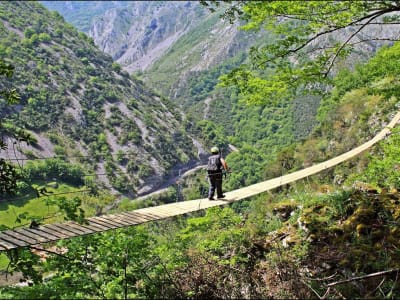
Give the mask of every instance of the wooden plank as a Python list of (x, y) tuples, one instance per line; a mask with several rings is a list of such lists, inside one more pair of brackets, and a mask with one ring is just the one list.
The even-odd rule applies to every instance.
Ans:
[(72, 226), (70, 222), (66, 222), (68, 223), (59, 224), (55, 224), (58, 226), (62, 228), (64, 228), (69, 231), (74, 232), (79, 235), (84, 235), (88, 233), (92, 233), (92, 231), (88, 231), (87, 229), (82, 226)]
[(114, 229), (120, 228), (121, 226), (121, 224), (117, 222), (114, 222), (114, 221), (104, 217), (104, 214), (103, 216), (95, 217), (95, 220), (103, 223), (106, 225), (107, 225), (113, 228)]
[(92, 217), (91, 220), (102, 225), (109, 227), (111, 229), (115, 229), (120, 227), (119, 225), (109, 220), (99, 217)]
[(130, 225), (130, 224), (126, 222), (114, 217), (104, 216), (103, 217), (104, 219), (110, 222), (112, 222), (118, 225), (118, 228), (126, 227), (126, 226)]
[(48, 241), (48, 239), (43, 237), (44, 236), (39, 235), (35, 233), (33, 233), (24, 228), (25, 229), (18, 229), (17, 231), (22, 234), (30, 237), (37, 240), (37, 243), (43, 243)]
[(154, 213), (158, 208), (157, 206), (153, 207), (149, 207), (141, 209), (139, 210), (142, 212), (150, 213)]
[(98, 232), (91, 229), (90, 229), (81, 224), (73, 222), (69, 222), (65, 224), (69, 226), (69, 227), (76, 228), (74, 229), (80, 230), (85, 234), (91, 234), (95, 232)]
[(116, 217), (113, 215), (106, 215), (102, 217), (109, 221), (120, 225), (118, 227), (120, 228), (132, 225), (130, 221), (121, 219), (121, 218)]
[(114, 215), (114, 217), (116, 217), (120, 219), (128, 222), (132, 225), (135, 225), (140, 223), (143, 218), (142, 218), (139, 220), (138, 216), (136, 216), (132, 214), (127, 214), (119, 213)]
[(4, 251), (8, 249), (4, 246), (0, 244), (0, 251)]
[(174, 213), (175, 212), (173, 208), (172, 210), (171, 207), (166, 207), (168, 208), (161, 206), (154, 206), (156, 207), (151, 207), (150, 211), (158, 211), (169, 215)]
[(109, 230), (119, 228), (115, 226), (115, 224), (110, 225), (112, 224), (107, 223), (102, 220), (91, 218), (90, 222), (92, 223), (90, 224), (97, 224), (95, 225), (101, 226), (105, 228), (104, 230)]
[(145, 215), (150, 217), (154, 220), (160, 219), (160, 217), (167, 217), (161, 214), (155, 214), (154, 209), (153, 207), (150, 208), (146, 208), (140, 209), (136, 212), (143, 214), (145, 214)]
[(198, 209), (199, 205), (201, 205), (201, 203), (209, 202), (211, 200), (205, 199), (199, 199), (197, 200), (192, 200), (179, 202), (168, 204), (166, 206), (182, 208), (191, 210), (192, 209)]
[(69, 237), (74, 237), (78, 235), (84, 234), (84, 232), (78, 229), (76, 229), (72, 227), (68, 226), (68, 224), (67, 223), (63, 223), (61, 224), (50, 224), (54, 227), (52, 228), (56, 227), (63, 231), (71, 233), (71, 236)]
[(38, 242), (39, 241), (28, 236), (24, 235), (17, 231), (10, 231), (6, 230), (8, 231), (3, 231), (2, 233), (17, 239), (22, 241), (28, 244), (29, 245), (33, 244), (37, 244)]
[(155, 220), (155, 216), (151, 215), (149, 215), (145, 213), (134, 211), (130, 212), (128, 212), (139, 216), (142, 218), (143, 218), (148, 221), (152, 221)]
[(149, 219), (140, 214), (132, 212), (123, 212), (119, 214), (123, 215), (127, 215), (125, 216), (130, 217), (136, 220), (137, 220), (138, 224), (140, 224), (150, 221)]
[[(163, 213), (169, 214), (171, 216), (175, 216), (186, 213), (187, 211), (188, 210), (184, 210), (177, 207), (166, 207), (161, 206), (157, 207), (156, 211), (159, 211)], [(179, 211), (179, 213), (176, 212)]]
[[(94, 226), (94, 223), (90, 224), (89, 225), (89, 221), (87, 219), (87, 223), (83, 224), (79, 224), (74, 222), (69, 222), (71, 223), (84, 228), (88, 231), (88, 234), (93, 234), (101, 232), (104, 230), (108, 230), (109, 229), (102, 226), (95, 224)], [(89, 233), (90, 230), (91, 233)]]
[(161, 205), (153, 208), (153, 211), (160, 212), (167, 215), (172, 215), (176, 214), (176, 211), (184, 211), (174, 206), (165, 207)]
[(7, 250), (16, 248), (19, 246), (14, 244), (13, 244), (5, 240), (3, 240), (0, 236), (0, 244), (2, 247), (7, 249)]
[(137, 212), (140, 214), (150, 219), (148, 220), (151, 221), (160, 220), (159, 216), (152, 214), (152, 213), (140, 211), (141, 212)]
[(94, 222), (90, 219), (87, 220), (89, 224), (85, 226), (88, 226), (89, 228), (93, 228), (92, 227), (98, 231), (98, 232), (110, 230), (110, 228), (100, 224)]
[(35, 234), (36, 234), (45, 238), (49, 241), (53, 241), (69, 237), (63, 234), (56, 232), (50, 229), (45, 227), (46, 226), (42, 226), (38, 228), (36, 228), (24, 229), (26, 230)]
[(194, 202), (189, 203), (181, 202), (170, 204), (164, 205), (163, 207), (170, 210), (175, 211), (180, 210), (178, 211), (185, 212), (190, 212), (194, 210), (198, 210), (200, 201), (197, 201), (197, 203), (192, 203)]
[(125, 226), (133, 225), (137, 225), (138, 223), (138, 222), (132, 219), (122, 215), (117, 214), (119, 215), (108, 215), (109, 218), (113, 220), (117, 220), (127, 225)]
[(182, 207), (176, 206), (178, 207), (174, 207), (175, 211), (179, 211), (182, 214), (186, 214), (200, 209), (202, 208), (198, 206), (196, 207), (191, 206)]
[(25, 242), (12, 237), (13, 236), (6, 235), (4, 230), (0, 236), (0, 240), (1, 239), (11, 244), (22, 247), (28, 246), (29, 245)]
[(161, 211), (162, 210), (158, 210), (154, 208), (153, 209), (148, 211), (150, 213), (156, 216), (157, 216), (158, 219), (163, 218), (168, 218), (172, 216), (173, 214)]
[(71, 237), (71, 233), (70, 232), (66, 232), (57, 227), (52, 224), (46, 224), (45, 226), (41, 226), (38, 230), (44, 231), (44, 232), (56, 237), (58, 237), (54, 240), (66, 239), (64, 238), (69, 238)]

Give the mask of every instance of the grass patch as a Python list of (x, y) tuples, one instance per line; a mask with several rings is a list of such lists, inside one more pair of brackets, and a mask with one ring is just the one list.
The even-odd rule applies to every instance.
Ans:
[(48, 205), (48, 200), (53, 198), (62, 196), (67, 197), (76, 196), (66, 194), (58, 196), (55, 194), (74, 192), (84, 189), (83, 187), (76, 188), (66, 184), (60, 184), (56, 188), (46, 187), (47, 192), (51, 195), (38, 198), (32, 195), (22, 199), (12, 200), (0, 203), (0, 226), (3, 225), (12, 228), (19, 226), (29, 225), (32, 218), (45, 220), (42, 222), (49, 223), (63, 220), (62, 217), (58, 214), (59, 210), (57, 206), (52, 205)]
[[(47, 198), (32, 198), (28, 200), (17, 200), (13, 202), (4, 203), (0, 203), (0, 225), (4, 225), (11, 228), (18, 226), (24, 225), (23, 219), (38, 218), (47, 217), (50, 215), (55, 214), (58, 210), (55, 206), (51, 206), (47, 205)], [(27, 226), (31, 222), (27, 220), (25, 222)]]
[(6, 270), (7, 266), (8, 266), (9, 261), (7, 257), (4, 253), (0, 253), (0, 271)]

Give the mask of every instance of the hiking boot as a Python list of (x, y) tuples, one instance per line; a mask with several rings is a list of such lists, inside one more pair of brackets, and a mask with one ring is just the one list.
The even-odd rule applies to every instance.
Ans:
[(217, 199), (220, 199), (225, 198), (225, 195), (220, 195), (222, 196), (218, 196)]
[(212, 197), (209, 197), (208, 200), (216, 200)]

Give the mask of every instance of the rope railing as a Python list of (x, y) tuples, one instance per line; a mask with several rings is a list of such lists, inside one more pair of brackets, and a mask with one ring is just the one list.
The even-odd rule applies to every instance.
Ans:
[(206, 198), (181, 202), (172, 203), (125, 212), (88, 218), (84, 224), (80, 224), (72, 221), (62, 223), (41, 225), (37, 227), (29, 228), (21, 228), (13, 230), (0, 231), (0, 252), (16, 248), (27, 247), (34, 245), (91, 234), (98, 233), (119, 228), (151, 222), (210, 208), (212, 207), (225, 205), (237, 201), (245, 199), (315, 174), (335, 166), (356, 156), (368, 149), (376, 143), (386, 137), (400, 120), (400, 112), (398, 112), (387, 126), (382, 130), (373, 138), (365, 143), (351, 150), (336, 157), (301, 170), (242, 188), (225, 193), (226, 198), (222, 200), (209, 200)]

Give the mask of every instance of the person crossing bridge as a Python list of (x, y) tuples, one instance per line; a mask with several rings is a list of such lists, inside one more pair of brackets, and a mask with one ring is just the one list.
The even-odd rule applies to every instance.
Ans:
[(207, 169), (208, 175), (209, 185), (208, 200), (214, 200), (214, 195), (216, 191), (217, 194), (217, 199), (221, 199), (225, 197), (222, 190), (223, 172), (228, 172), (230, 171), (228, 166), (221, 154), (218, 147), (211, 147), (211, 155), (208, 159)]

